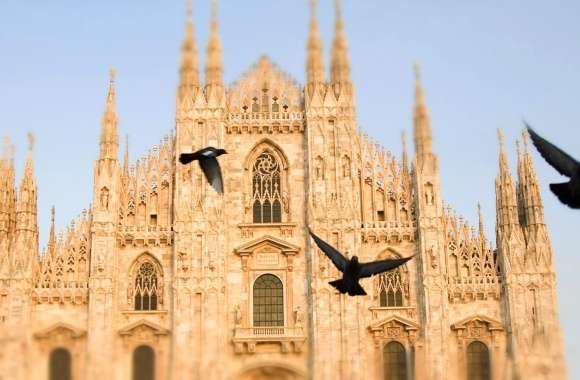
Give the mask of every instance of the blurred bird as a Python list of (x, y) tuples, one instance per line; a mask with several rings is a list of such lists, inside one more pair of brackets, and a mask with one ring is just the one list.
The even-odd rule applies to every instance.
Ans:
[(414, 256), (398, 259), (388, 259), (365, 263), (359, 263), (358, 258), (356, 255), (349, 260), (333, 247), (321, 239), (309, 230), (310, 234), (318, 246), (331, 260), (337, 269), (343, 273), (342, 279), (329, 282), (329, 284), (336, 288), (341, 293), (347, 293), (352, 296), (359, 295), (365, 295), (367, 294), (358, 282), (360, 278), (364, 278), (394, 269), (411, 259)]
[(223, 194), (223, 184), (221, 170), (220, 166), (217, 160), (217, 156), (228, 153), (223, 149), (217, 149), (213, 147), (207, 147), (192, 153), (182, 153), (179, 158), (180, 163), (184, 164), (188, 164), (194, 160), (198, 160), (200, 166), (207, 180), (211, 185), (219, 194)]
[(526, 122), (524, 122), (534, 144), (537, 149), (544, 159), (562, 175), (570, 178), (570, 182), (556, 183), (549, 184), (551, 191), (557, 196), (560, 201), (569, 207), (576, 209), (580, 209), (580, 163), (563, 151), (537, 134)]

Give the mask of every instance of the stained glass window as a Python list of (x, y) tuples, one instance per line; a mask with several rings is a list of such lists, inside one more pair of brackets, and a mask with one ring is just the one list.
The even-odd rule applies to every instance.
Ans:
[(385, 345), (383, 349), (384, 371), (384, 380), (407, 380), (406, 355), (404, 346), (398, 342), (392, 341)]
[(489, 352), (487, 346), (483, 343), (479, 341), (474, 341), (468, 345), (467, 350), (468, 376), (466, 377), (470, 380), (490, 380), (490, 365)]
[(280, 166), (274, 155), (265, 150), (257, 159), (254, 165), (252, 177), (253, 209), (253, 223), (280, 223), (282, 207), (281, 196)]
[(141, 310), (146, 311), (157, 310), (158, 288), (158, 275), (155, 266), (152, 262), (146, 261), (140, 265), (137, 271), (135, 282), (134, 296), (135, 298), (135, 310)]
[(253, 289), (253, 323), (255, 327), (266, 326), (284, 326), (283, 295), (283, 285), (279, 278), (271, 274), (264, 274), (256, 279)]

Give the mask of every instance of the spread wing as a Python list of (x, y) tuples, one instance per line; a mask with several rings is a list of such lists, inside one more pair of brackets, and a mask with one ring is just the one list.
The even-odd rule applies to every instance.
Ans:
[(313, 232), (309, 230), (310, 234), (319, 248), (325, 253), (325, 255), (329, 257), (335, 266), (339, 271), (343, 272), (346, 268), (348, 261), (342, 254), (333, 247), (318, 237)]
[(574, 176), (578, 169), (579, 164), (576, 160), (554, 145), (537, 134), (530, 126), (526, 124), (527, 129), (535, 146), (544, 159), (561, 174), (570, 177)]
[(223, 194), (223, 184), (221, 170), (218, 162), (216, 158), (204, 158), (199, 160), (200, 166), (207, 180), (211, 185), (219, 194)]
[(382, 260), (366, 263), (361, 263), (361, 270), (359, 274), (360, 278), (370, 277), (370, 276), (384, 272), (394, 269), (403, 264), (415, 256), (410, 256), (410, 257), (398, 259), (388, 259)]

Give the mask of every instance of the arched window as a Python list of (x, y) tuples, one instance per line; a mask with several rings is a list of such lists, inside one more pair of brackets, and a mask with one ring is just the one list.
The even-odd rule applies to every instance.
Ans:
[(134, 380), (154, 380), (155, 378), (154, 374), (155, 368), (155, 355), (153, 350), (150, 346), (143, 345), (136, 348), (133, 353), (132, 378)]
[(264, 326), (284, 326), (283, 295), (283, 286), (281, 280), (277, 277), (271, 274), (264, 274), (257, 278), (253, 287), (253, 325), (257, 327)]
[[(399, 307), (404, 306), (405, 300), (408, 294), (408, 273), (404, 266), (381, 274), (377, 278), (377, 293), (380, 307)], [(388, 258), (399, 258), (399, 256), (395, 254), (390, 254)]]
[(253, 207), (253, 223), (280, 223), (282, 207), (281, 196), (280, 164), (272, 153), (265, 151), (256, 160), (253, 167), (252, 179)]
[(468, 374), (467, 378), (470, 380), (490, 380), (490, 365), (489, 352), (487, 346), (483, 343), (479, 341), (474, 341), (467, 346), (467, 366)]
[(72, 377), (71, 372), (71, 356), (69, 351), (63, 348), (59, 348), (54, 350), (50, 353), (49, 368), (49, 380), (71, 380)]
[(160, 276), (156, 267), (155, 263), (147, 259), (138, 265), (135, 276), (134, 291), (134, 306), (135, 310), (141, 310), (146, 311), (157, 310), (160, 280)]
[(383, 348), (384, 374), (384, 380), (407, 380), (406, 355), (404, 346), (398, 342), (393, 341), (386, 344)]

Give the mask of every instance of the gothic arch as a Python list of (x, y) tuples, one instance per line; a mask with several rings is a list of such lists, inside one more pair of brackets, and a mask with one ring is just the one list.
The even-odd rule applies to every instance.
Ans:
[(264, 138), (253, 146), (246, 158), (244, 162), (244, 169), (247, 171), (251, 170), (253, 164), (256, 159), (264, 150), (269, 149), (272, 151), (281, 164), (284, 171), (287, 171), (289, 167), (289, 161), (286, 155), (281, 147), (269, 138)]
[[(375, 301), (375, 305), (382, 307), (401, 307), (410, 305), (410, 288), (409, 271), (406, 263), (394, 270), (383, 273), (374, 277), (374, 292), (373, 296)], [(393, 248), (389, 247), (382, 251), (376, 256), (375, 260), (403, 258), (403, 255)]]
[[(289, 196), (290, 190), (288, 175), (289, 167), (288, 159), (280, 147), (269, 139), (263, 139), (254, 146), (246, 158), (244, 165), (244, 207), (248, 221), (252, 223), (280, 223), (290, 220)], [(251, 218), (247, 215), (251, 213)]]
[(163, 268), (158, 259), (148, 252), (144, 252), (135, 258), (129, 269), (127, 287), (127, 302), (130, 309), (144, 311), (159, 310), (164, 300), (164, 273)]

